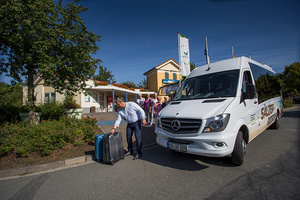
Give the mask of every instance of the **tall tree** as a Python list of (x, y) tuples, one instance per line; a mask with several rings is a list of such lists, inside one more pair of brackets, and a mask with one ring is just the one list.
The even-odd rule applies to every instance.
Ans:
[(113, 73), (112, 75), (112, 71), (109, 70), (105, 67), (101, 66), (99, 66), (99, 71), (98, 75), (94, 75), (93, 78), (94, 80), (101, 81), (106, 81), (110, 84), (112, 84), (116, 82)]
[(89, 76), (93, 75), (98, 64), (100, 64), (100, 59), (93, 59), (90, 55), (96, 53), (99, 48), (96, 43), (100, 40), (100, 35), (96, 35), (87, 30), (84, 21), (77, 15), (88, 9), (71, 2), (63, 6), (62, 0), (57, 4), (50, 0), (15, 0), (11, 1), (1, 0), (0, 7), (0, 52), (1, 56), (0, 65), (0, 74), (4, 73), (17, 81), (21, 81), (22, 76), (26, 77), (28, 88), (28, 100), (32, 108), (30, 113), (33, 120), (34, 94), (34, 77), (40, 73), (46, 84), (50, 85), (55, 88), (58, 92), (65, 92), (72, 94), (85, 88), (85, 82)]

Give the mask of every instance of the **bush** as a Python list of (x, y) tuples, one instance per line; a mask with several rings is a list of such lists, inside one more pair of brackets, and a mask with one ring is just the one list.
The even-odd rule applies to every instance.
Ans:
[[(30, 112), (31, 108), (29, 104), (27, 102), (26, 104), (21, 106), (19, 109), (19, 113), (26, 113)], [(35, 106), (34, 108), (34, 112), (42, 112), (41, 108), (39, 106)]]
[(0, 108), (1, 112), (0, 119), (0, 124), (2, 124), (6, 122), (16, 122), (21, 120), (19, 116), (19, 107), (17, 107), (13, 105), (1, 105)]
[(283, 103), (284, 108), (288, 108), (293, 106), (293, 103), (292, 102), (288, 100), (284, 100)]
[(7, 123), (3, 124), (0, 128), (0, 156), (4, 156), (13, 151), (16, 151), (17, 155), (22, 156), (29, 156), (31, 152), (38, 152), (42, 156), (46, 156), (50, 155), (53, 150), (60, 149), (67, 144), (72, 144), (75, 146), (79, 146), (83, 144), (83, 142), (90, 142), (94, 140), (95, 132), (97, 128), (95, 119), (87, 118), (81, 120), (72, 118), (63, 117), (59, 120), (51, 120), (42, 121), (40, 124), (31, 126), (25, 123), (15, 123), (17, 124)]
[(52, 101), (48, 103), (46, 103), (40, 106), (40, 107), (42, 111), (43, 115), (42, 119), (45, 120), (59, 120), (60, 118), (61, 117), (65, 115), (64, 111), (64, 107), (63, 104), (56, 101)]
[(69, 96), (71, 97), (66, 97), (64, 101), (63, 100), (63, 105), (64, 109), (70, 109), (81, 108), (81, 107), (80, 105), (76, 103), (76, 101), (73, 96)]

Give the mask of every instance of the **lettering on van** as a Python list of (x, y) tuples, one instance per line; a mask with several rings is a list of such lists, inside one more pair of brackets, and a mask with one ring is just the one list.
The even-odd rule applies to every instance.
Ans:
[(268, 120), (267, 125), (269, 125), (274, 122), (276, 118), (276, 114), (275, 113), (269, 117)]
[(261, 117), (262, 121), (265, 117), (267, 117), (273, 113), (274, 109), (274, 104), (269, 104), (271, 105), (266, 106), (261, 109)]
[(256, 118), (256, 114), (252, 114), (250, 117), (251, 123), (253, 120), (254, 122)]

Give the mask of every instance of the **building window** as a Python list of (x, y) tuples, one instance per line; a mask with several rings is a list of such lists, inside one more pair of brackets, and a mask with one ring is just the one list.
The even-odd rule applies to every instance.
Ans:
[(177, 74), (175, 73), (173, 73), (173, 80), (177, 80)]
[(93, 102), (97, 102), (98, 101), (98, 97), (97, 99), (98, 96), (97, 93), (93, 93), (92, 95), (93, 99)]
[(169, 73), (167, 72), (165, 72), (165, 79), (169, 79)]
[(85, 98), (85, 102), (90, 102), (90, 95), (86, 95)]
[(55, 93), (45, 93), (44, 99), (44, 103), (47, 103), (51, 101), (55, 101)]

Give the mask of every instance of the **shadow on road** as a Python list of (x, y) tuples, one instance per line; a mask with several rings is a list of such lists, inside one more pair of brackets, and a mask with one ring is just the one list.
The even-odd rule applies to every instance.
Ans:
[(202, 170), (207, 168), (211, 165), (227, 167), (235, 167), (235, 166), (231, 164), (231, 162), (230, 157), (217, 158), (213, 158), (194, 155), (183, 153), (178, 152), (166, 149), (166, 148), (158, 146), (153, 147), (153, 148), (145, 150), (143, 154), (142, 160), (143, 160), (163, 166), (181, 170), (191, 171), (195, 171)]

